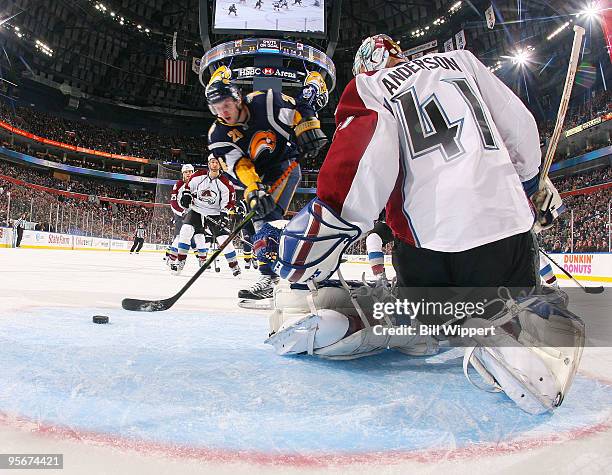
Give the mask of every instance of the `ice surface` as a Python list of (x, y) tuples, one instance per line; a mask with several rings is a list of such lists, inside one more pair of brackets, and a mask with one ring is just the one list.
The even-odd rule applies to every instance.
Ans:
[[(121, 309), (121, 298), (165, 298), (174, 294), (197, 269), (192, 256), (182, 276), (170, 276), (159, 254), (132, 256), (120, 253), (0, 249), (0, 300), (0, 413), (46, 424), (147, 442), (271, 454), (377, 454), (430, 450), (449, 451), (481, 444), (488, 446), (526, 441), (570, 440), (587, 436), (594, 427), (611, 442), (609, 425), (612, 414), (612, 353), (609, 348), (586, 348), (580, 373), (562, 406), (552, 415), (528, 416), (503, 395), (484, 393), (469, 385), (462, 373), (459, 349), (428, 358), (412, 358), (392, 352), (360, 360), (331, 362), (311, 357), (279, 357), (263, 342), (268, 332), (267, 312), (239, 309), (236, 305), (236, 291), (253, 283), (259, 275), (253, 270), (243, 272), (243, 279), (234, 279), (222, 260), (222, 273), (207, 272), (169, 311), (154, 313), (129, 312)], [(344, 276), (356, 279), (368, 266), (344, 265)], [(97, 313), (110, 316), (110, 325), (95, 325), (90, 318)], [(553, 467), (561, 453), (548, 456)], [(8, 441), (19, 439), (17, 431)]]

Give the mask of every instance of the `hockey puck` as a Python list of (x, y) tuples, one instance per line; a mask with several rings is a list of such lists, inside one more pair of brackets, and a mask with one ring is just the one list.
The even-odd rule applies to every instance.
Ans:
[(109, 318), (108, 316), (100, 315), (96, 315), (94, 316), (93, 317), (93, 323), (100, 324), (105, 324), (109, 323)]

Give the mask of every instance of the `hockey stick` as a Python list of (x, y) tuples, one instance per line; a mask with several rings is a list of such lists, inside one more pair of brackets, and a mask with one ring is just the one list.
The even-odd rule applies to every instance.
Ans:
[[(214, 220), (209, 217), (206, 217), (206, 220), (210, 221), (220, 229), (227, 232), (228, 236), (231, 232), (230, 229), (223, 226), (218, 222)], [(238, 237), (239, 241), (250, 246), (253, 244), (240, 237)]]
[(558, 268), (569, 278), (572, 280), (581, 288), (587, 293), (592, 294), (599, 294), (604, 292), (604, 286), (591, 287), (587, 287), (583, 285), (573, 276), (570, 273), (557, 263), (546, 253), (541, 249), (539, 249), (540, 254), (541, 253), (551, 262)]
[(585, 29), (577, 25), (574, 25), (574, 36), (566, 78), (555, 125), (545, 157), (543, 166), (540, 175), (539, 187), (543, 190), (545, 180), (550, 170), (558, 144), (567, 110), (575, 77), (578, 65), (579, 56)]
[(221, 253), (226, 246), (237, 236), (240, 231), (255, 215), (255, 211), (251, 211), (245, 217), (236, 227), (232, 233), (228, 237), (212, 254), (203, 265), (197, 271), (185, 285), (173, 296), (169, 298), (160, 300), (146, 300), (126, 298), (122, 300), (122, 307), (127, 310), (134, 311), (142, 311), (149, 312), (169, 310), (176, 302), (210, 266)]

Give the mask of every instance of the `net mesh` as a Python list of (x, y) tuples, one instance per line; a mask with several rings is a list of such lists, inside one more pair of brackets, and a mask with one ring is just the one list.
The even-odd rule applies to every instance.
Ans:
[[(180, 170), (159, 164), (157, 172), (157, 177), (159, 180), (156, 186), (155, 199), (155, 206), (152, 214), (151, 223), (152, 230), (157, 242), (171, 243), (174, 237), (174, 215), (169, 205), (173, 185), (181, 176)], [(160, 183), (161, 180), (171, 180), (173, 184), (168, 184)]]

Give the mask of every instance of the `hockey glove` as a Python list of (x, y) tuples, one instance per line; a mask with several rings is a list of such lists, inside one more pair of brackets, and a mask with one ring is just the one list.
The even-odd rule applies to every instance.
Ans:
[(245, 190), (245, 196), (249, 209), (255, 211), (257, 217), (262, 218), (264, 217), (274, 210), (276, 204), (272, 196), (267, 191), (266, 186), (261, 183), (254, 183)]
[(552, 226), (554, 221), (559, 215), (565, 211), (565, 206), (557, 190), (549, 178), (546, 177), (543, 188), (533, 194), (530, 198), (536, 210), (536, 221), (532, 230), (536, 233), (548, 229)]
[(182, 194), (180, 198), (180, 203), (183, 208), (188, 209), (193, 201), (193, 197), (190, 191), (186, 190), (182, 193)]
[(231, 230), (232, 226), (231, 218), (229, 214), (230, 213), (224, 212), (222, 211), (220, 215), (219, 222), (219, 223), (222, 228), (229, 229)]
[(320, 123), (318, 119), (314, 117), (308, 117), (310, 118), (305, 118), (295, 127), (296, 141), (300, 155), (305, 159), (311, 159), (316, 157), (324, 146), (327, 144), (328, 140), (320, 127)]

